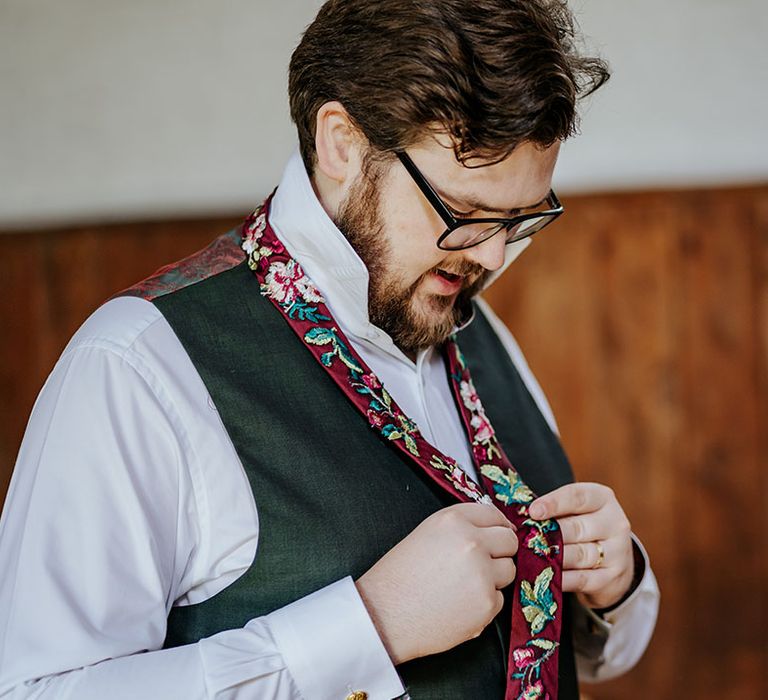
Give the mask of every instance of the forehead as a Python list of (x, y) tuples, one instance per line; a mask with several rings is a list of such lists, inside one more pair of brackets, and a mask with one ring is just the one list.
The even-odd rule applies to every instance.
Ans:
[(490, 164), (479, 159), (469, 160), (466, 166), (456, 159), (452, 146), (446, 138), (428, 138), (421, 143), (408, 149), (409, 154), (423, 174), (438, 192), (460, 203), (478, 202), (493, 210), (509, 210), (533, 205), (544, 199), (551, 188), (551, 181), (559, 150), (559, 142), (547, 148), (528, 142), (521, 143), (504, 160)]

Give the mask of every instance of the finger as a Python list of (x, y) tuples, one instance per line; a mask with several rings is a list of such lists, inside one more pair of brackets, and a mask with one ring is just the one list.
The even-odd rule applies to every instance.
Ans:
[(445, 510), (453, 509), (468, 521), (474, 525), (480, 527), (488, 527), (501, 526), (514, 529), (514, 526), (496, 506), (483, 503), (473, 503), (463, 503), (450, 506)]
[(575, 570), (563, 571), (562, 578), (563, 592), (579, 592), (591, 595), (602, 591), (614, 581), (616, 577), (616, 572), (611, 569), (601, 568), (592, 570)]
[(599, 509), (614, 497), (612, 490), (604, 485), (594, 483), (580, 482), (563, 486), (537, 499), (530, 505), (529, 512), (532, 518), (537, 519), (557, 518), (568, 515), (590, 513)]
[(577, 515), (559, 518), (558, 520), (564, 544), (585, 543), (610, 539), (614, 534), (611, 529), (611, 519), (610, 514), (603, 510), (585, 515)]
[(601, 563), (600, 550), (596, 542), (583, 542), (572, 544), (566, 544), (563, 549), (563, 570), (575, 570), (594, 569), (600, 563), (604, 564), (609, 557), (609, 550), (612, 546), (607, 542), (600, 542), (603, 552), (603, 560)]
[(498, 558), (502, 557), (507, 558), (514, 556), (517, 552), (518, 548), (518, 539), (516, 533), (507, 527), (498, 526), (479, 529), (479, 534), (485, 547), (491, 557)]
[(491, 569), (495, 587), (498, 590), (505, 588), (513, 582), (516, 576), (516, 567), (512, 558), (508, 557), (493, 559), (491, 563)]

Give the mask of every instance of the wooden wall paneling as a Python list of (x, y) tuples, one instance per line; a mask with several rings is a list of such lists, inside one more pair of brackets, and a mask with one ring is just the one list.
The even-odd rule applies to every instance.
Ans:
[[(668, 306), (670, 217), (675, 208), (662, 198), (647, 194), (641, 198), (624, 197), (613, 200), (593, 232), (593, 257), (589, 278), (582, 281), (593, 290), (594, 325), (588, 334), (594, 340), (593, 357), (588, 376), (589, 412), (586, 424), (590, 433), (588, 461), (582, 467), (579, 477), (612, 486), (655, 564), (662, 572), (676, 569), (679, 549), (667, 546), (670, 528), (674, 526), (674, 505), (680, 486), (667, 470), (678, 416), (669, 381), (673, 373)], [(676, 637), (682, 600), (679, 586), (665, 586), (665, 600), (656, 643), (667, 652), (654, 660), (652, 687), (645, 686), (649, 698), (661, 688), (673, 688), (681, 659)], [(647, 671), (642, 664), (631, 675), (593, 693), (596, 698), (620, 697), (635, 692), (641, 677), (647, 682)]]
[[(698, 601), (728, 600), (735, 590), (758, 590), (760, 586), (759, 558), (764, 544), (750, 535), (744, 512), (767, 485), (759, 465), (757, 396), (754, 383), (757, 359), (755, 329), (749, 211), (737, 195), (722, 200), (704, 195), (689, 203), (689, 230), (681, 230), (681, 249), (684, 253), (680, 291), (687, 304), (681, 311), (681, 324), (686, 341), (681, 371), (687, 420), (677, 460), (682, 477), (693, 485), (682, 504), (686, 517), (682, 533), (688, 541), (684, 571), (692, 597)], [(722, 681), (721, 665), (752, 672), (732, 677), (723, 697), (747, 697), (754, 689), (749, 683), (759, 669), (759, 652), (766, 622), (763, 599), (747, 601), (757, 625), (728, 623), (713, 605), (692, 611), (687, 620), (688, 642), (695, 643), (699, 654), (708, 660), (692, 681), (693, 691), (703, 692)]]

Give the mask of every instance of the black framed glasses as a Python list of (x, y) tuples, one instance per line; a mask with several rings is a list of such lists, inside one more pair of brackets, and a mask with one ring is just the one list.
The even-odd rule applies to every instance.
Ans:
[(504, 231), (507, 244), (529, 237), (551, 223), (564, 212), (564, 208), (552, 189), (543, 204), (546, 208), (508, 218), (458, 218), (436, 192), (405, 151), (397, 151), (396, 154), (401, 162), (426, 198), (448, 227), (438, 238), (437, 247), (446, 250), (460, 250), (475, 246)]

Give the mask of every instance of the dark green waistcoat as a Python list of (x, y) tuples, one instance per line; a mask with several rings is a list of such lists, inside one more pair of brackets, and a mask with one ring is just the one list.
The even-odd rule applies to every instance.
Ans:
[[(298, 339), (269, 301), (260, 296), (258, 282), (244, 263), (152, 298), (178, 336), (207, 387), (248, 476), (258, 510), (260, 527), (256, 561), (239, 579), (212, 598), (195, 605), (171, 609), (165, 646), (182, 645), (246, 623), (346, 576), (357, 578), (431, 513), (454, 502), (413, 464), (375, 434)], [(488, 414), (512, 463), (536, 492), (543, 493), (573, 480), (568, 461), (487, 321), (480, 313), (458, 339)], [(501, 700), (504, 695), (509, 613), (507, 609), (477, 638), (445, 653), (403, 664), (398, 669), (414, 700)], [(569, 621), (566, 613), (560, 661), (560, 698), (578, 699)]]

